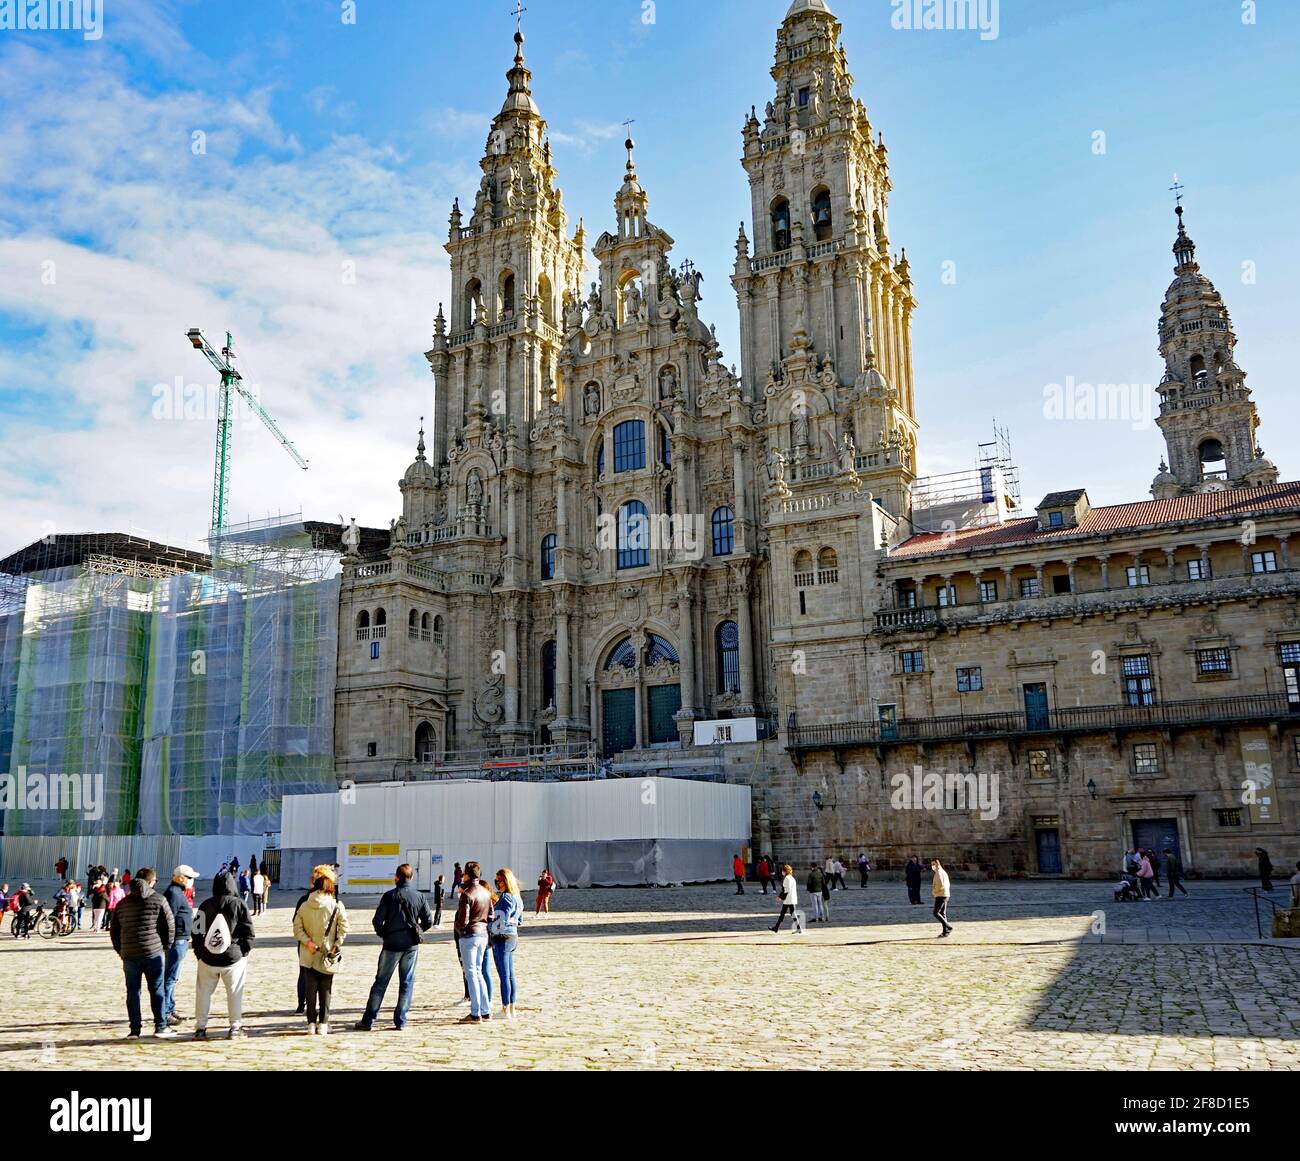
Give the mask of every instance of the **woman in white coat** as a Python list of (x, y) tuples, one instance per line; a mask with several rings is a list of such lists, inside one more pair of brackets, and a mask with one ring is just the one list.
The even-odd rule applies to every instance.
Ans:
[(798, 899), (796, 882), (791, 864), (785, 864), (782, 868), (783, 877), (780, 891), (778, 895), (781, 902), (781, 910), (776, 925), (772, 928), (773, 932), (779, 932), (782, 924), (787, 915), (793, 916), (795, 929), (801, 928), (796, 910)]

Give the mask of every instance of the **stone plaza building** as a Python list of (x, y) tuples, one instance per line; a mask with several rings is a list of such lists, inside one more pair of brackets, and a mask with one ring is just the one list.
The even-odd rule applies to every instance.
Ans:
[(740, 315), (739, 369), (727, 362), (702, 311), (701, 271), (671, 259), (673, 237), (655, 221), (630, 138), (608, 229), (591, 241), (581, 221), (571, 230), (520, 35), (482, 158), (479, 190), (450, 214), (451, 301), (438, 309), (428, 359), (435, 387), (386, 552), (344, 556), (335, 719), (337, 776), (369, 782), (495, 755), (595, 753), (621, 772), (681, 766), (752, 784), (755, 848), (796, 860), (867, 852), (881, 865), (935, 853), (964, 873), (1110, 875), (1128, 845), (1177, 849), (1188, 873), (1240, 873), (1265, 846), (1279, 866), (1296, 859), (1300, 764), (1300, 585), (1287, 548), (1300, 511), (1300, 483), (1285, 484), (1257, 446), (1258, 419), (1225, 302), (1199, 268), (1179, 207), (1174, 276), (1161, 310), (1159, 424), (1167, 449), (1148, 501), (1093, 508), (1083, 487), (1049, 493), (1030, 515), (1019, 511), (1009, 459), (996, 455), (947, 480), (919, 480), (911, 334), (916, 300), (906, 256), (890, 244), (888, 152), (855, 92), (837, 20), (822, 0), (794, 0), (777, 33), (770, 98), (750, 109), (741, 136), (752, 211), (738, 233), (732, 282)]

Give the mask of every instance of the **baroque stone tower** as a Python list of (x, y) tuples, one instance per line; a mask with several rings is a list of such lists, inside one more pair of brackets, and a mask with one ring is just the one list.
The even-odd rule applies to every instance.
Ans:
[(1168, 455), (1152, 485), (1152, 495), (1158, 499), (1243, 485), (1277, 483), (1278, 473), (1259, 448), (1255, 437), (1260, 422), (1244, 372), (1232, 357), (1237, 340), (1223, 298), (1195, 261), (1195, 244), (1185, 230), (1181, 203), (1176, 209), (1178, 227), (1173, 249), (1176, 261), (1175, 276), (1166, 293), (1159, 324), (1161, 353), (1166, 369), (1158, 390), (1160, 398), (1158, 423), (1166, 442)]
[(855, 98), (838, 22), (822, 0), (794, 0), (778, 33), (772, 76), (777, 90), (761, 121), (753, 108), (745, 125), (743, 163), (751, 186), (753, 257), (742, 224), (733, 283), (740, 303), (743, 380), (764, 409), (770, 462), (778, 463), (791, 482), (819, 474), (851, 455), (866, 486), (895, 517), (909, 513), (908, 487), (914, 476), (917, 431), (910, 333), (915, 302), (906, 257), (891, 255), (888, 231), (889, 170), (883, 138), (875, 135), (864, 104)]

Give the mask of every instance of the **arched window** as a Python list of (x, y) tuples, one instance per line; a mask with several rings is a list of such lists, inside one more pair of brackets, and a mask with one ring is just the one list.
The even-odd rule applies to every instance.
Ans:
[(426, 612), (421, 615), (421, 629), (426, 631), (430, 629), (430, 615)]
[(734, 515), (732, 509), (728, 506), (723, 506), (714, 510), (711, 521), (712, 529), (712, 542), (713, 554), (717, 556), (730, 555), (734, 550)]
[(640, 420), (628, 420), (616, 425), (613, 432), (614, 446), (614, 471), (616, 473), (645, 468), (646, 462), (645, 423)]
[(678, 653), (667, 640), (656, 634), (650, 633), (648, 637), (648, 641), (646, 649), (646, 665), (651, 666), (663, 662), (679, 664), (680, 660)]
[(650, 523), (647, 510), (644, 504), (636, 499), (626, 503), (619, 509), (617, 523), (617, 566), (619, 570), (649, 565)]
[(465, 330), (474, 325), (479, 309), (482, 304), (482, 289), (480, 280), (476, 278), (470, 280), (465, 289), (464, 296), (464, 324)]
[(500, 318), (504, 320), (513, 317), (515, 309), (515, 275), (508, 271), (503, 277), (501, 283), (501, 311)]
[(548, 709), (555, 705), (557, 652), (556, 642), (552, 639), (543, 645), (541, 653), (541, 692), (542, 710)]
[(444, 628), (444, 623), (441, 615), (435, 615), (433, 622), (433, 632), (441, 636)]
[(416, 609), (412, 608), (409, 613), (408, 618), (408, 627), (413, 628), (413, 629), (418, 627), (418, 623), (419, 615)]
[(806, 550), (801, 550), (796, 553), (794, 560), (794, 585), (800, 588), (810, 586), (815, 583), (814, 563), (811, 553)]
[(543, 537), (541, 544), (541, 579), (549, 580), (554, 578), (555, 570), (557, 539), (556, 534), (552, 533)]
[(415, 748), (414, 757), (416, 761), (430, 765), (436, 758), (435, 749), (435, 741), (436, 735), (432, 726), (428, 721), (422, 721), (417, 727), (415, 735)]
[(635, 669), (636, 665), (636, 652), (629, 637), (625, 637), (611, 649), (603, 668), (607, 671), (619, 668)]
[(665, 489), (664, 496), (664, 513), (670, 517), (674, 514), (673, 505), (673, 490), (672, 485), (668, 485)]
[(356, 628), (361, 629), (370, 627), (370, 615), (368, 611), (363, 609), (357, 614), (356, 621)]
[(375, 626), (382, 626), (386, 625), (386, 613), (385, 609), (381, 607), (375, 611), (373, 620)]
[(817, 584), (833, 584), (838, 583), (838, 558), (834, 548), (824, 547), (819, 551), (817, 563), (818, 567)]
[(718, 626), (715, 633), (716, 653), (717, 689), (719, 693), (740, 693), (739, 633), (735, 622), (725, 621)]
[(672, 439), (671, 434), (667, 427), (659, 425), (660, 441), (660, 461), (664, 467), (671, 467), (672, 463)]
[(830, 191), (823, 187), (814, 192), (812, 202), (812, 217), (816, 241), (825, 241), (831, 239), (833, 232), (833, 223)]
[(1220, 440), (1213, 438), (1205, 439), (1199, 446), (1198, 453), (1202, 471), (1202, 479), (1226, 478), (1227, 473), (1226, 455)]
[(605, 474), (605, 449), (603, 437), (598, 447), (595, 469), (595, 477), (597, 481)]
[(1204, 380), (1206, 376), (1206, 367), (1204, 358), (1200, 353), (1192, 356), (1190, 363), (1190, 370), (1194, 383), (1198, 384)]
[(771, 214), (772, 243), (774, 251), (783, 251), (791, 247), (791, 228), (790, 207), (787, 199), (780, 197), (772, 205)]

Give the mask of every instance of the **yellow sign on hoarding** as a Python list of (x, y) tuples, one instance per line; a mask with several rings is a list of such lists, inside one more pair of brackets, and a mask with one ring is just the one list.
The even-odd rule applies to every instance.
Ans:
[(391, 886), (396, 868), (401, 862), (400, 854), (401, 848), (399, 842), (348, 842), (346, 846), (345, 861), (342, 870), (342, 887), (352, 887)]

